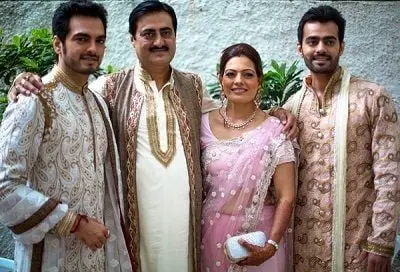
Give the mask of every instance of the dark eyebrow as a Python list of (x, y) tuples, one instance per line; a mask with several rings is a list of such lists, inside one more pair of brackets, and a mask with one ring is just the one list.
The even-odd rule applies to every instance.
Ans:
[[(86, 38), (90, 38), (90, 35), (86, 33), (82, 32), (77, 32), (79, 33), (74, 34), (72, 38), (82, 37)], [(106, 35), (99, 35), (101, 36), (97, 36), (96, 39), (106, 39)]]
[[(324, 40), (337, 40), (337, 37), (335, 36), (326, 36), (321, 38), (323, 39)], [(320, 38), (319, 36), (310, 36), (306, 37), (306, 40), (319, 40)]]
[(250, 68), (247, 68), (242, 70), (230, 69), (226, 69), (225, 72), (229, 71), (236, 72), (250, 72), (248, 71), (252, 72), (256, 72), (254, 70)]
[(96, 37), (96, 39), (102, 39), (106, 40), (106, 35), (103, 35)]
[(83, 37), (90, 38), (90, 35), (86, 33), (82, 32), (77, 32), (79, 33), (76, 33), (72, 36), (75, 37)]
[(161, 28), (160, 31), (167, 30), (172, 30), (172, 28), (168, 27), (164, 27), (166, 28)]
[(325, 40), (337, 40), (337, 37), (333, 36), (327, 36), (322, 38)]
[(156, 32), (156, 30), (152, 28), (147, 28), (149, 29), (144, 29), (142, 32), (142, 33), (147, 32)]

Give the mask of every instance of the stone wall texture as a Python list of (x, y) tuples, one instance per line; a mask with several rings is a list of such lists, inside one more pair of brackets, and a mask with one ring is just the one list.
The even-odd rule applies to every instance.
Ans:
[[(347, 22), (345, 37), (345, 50), (340, 62), (349, 68), (353, 74), (364, 77), (385, 86), (395, 99), (400, 99), (400, 1), (342, 1), (238, 0), (165, 0), (175, 9), (178, 18), (177, 51), (173, 64), (178, 69), (199, 73), (207, 84), (215, 82), (215, 69), (222, 49), (234, 43), (245, 42), (252, 44), (260, 53), (265, 63), (270, 63), (271, 59), (290, 63), (300, 57), (296, 54), (297, 32), (297, 25), (303, 13), (311, 7), (321, 4), (331, 5), (341, 11)], [(135, 59), (128, 31), (128, 18), (133, 7), (142, 1), (120, 0), (118, 1), (98, 1), (104, 4), (109, 13), (109, 21), (107, 51), (103, 62), (104, 66), (110, 64), (120, 69), (135, 64)], [(50, 27), (52, 14), (55, 8), (61, 1), (0, 1), (1, 25), (7, 35), (26, 32), (35, 27)], [(0, 245), (0, 256), (4, 247)]]

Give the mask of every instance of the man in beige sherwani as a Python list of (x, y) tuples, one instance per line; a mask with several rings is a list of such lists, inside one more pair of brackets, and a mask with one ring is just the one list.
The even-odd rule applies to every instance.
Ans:
[(103, 6), (89, 1), (72, 1), (60, 4), (53, 15), (53, 46), (57, 55), (58, 63), (50, 73), (43, 77), (44, 89), (39, 95), (30, 97), (21, 97), (18, 102), (10, 103), (5, 112), (0, 131), (0, 223), (4, 224), (13, 232), (15, 240), (15, 271), (25, 272), (32, 271), (49, 271), (128, 272), (132, 271), (131, 265), (121, 226), (122, 216), (118, 203), (119, 196), (116, 185), (121, 182), (119, 173), (118, 154), (106, 103), (87, 88), (88, 76), (99, 68), (104, 52), (106, 35), (107, 13)]
[(390, 261), (393, 254), (396, 231), (396, 224), (399, 214), (400, 188), (400, 128), (397, 114), (392, 100), (384, 88), (368, 81), (349, 75), (346, 69), (338, 64), (344, 49), (344, 38), (345, 21), (337, 10), (326, 5), (307, 10), (300, 22), (298, 30), (298, 50), (311, 74), (305, 78), (302, 90), (290, 98), (285, 107), (298, 116), (300, 153), (298, 196), (295, 212), (295, 272), (312, 271), (390, 271)]

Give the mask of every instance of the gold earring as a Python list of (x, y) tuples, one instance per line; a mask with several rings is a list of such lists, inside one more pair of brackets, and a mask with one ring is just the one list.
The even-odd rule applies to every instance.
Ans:
[(260, 86), (257, 91), (254, 101), (254, 103), (257, 108), (259, 108), (259, 107), (261, 103), (261, 93), (262, 89), (261, 86)]
[(221, 89), (220, 97), (221, 103), (224, 104), (226, 100), (227, 99), (225, 94), (224, 94), (222, 90)]

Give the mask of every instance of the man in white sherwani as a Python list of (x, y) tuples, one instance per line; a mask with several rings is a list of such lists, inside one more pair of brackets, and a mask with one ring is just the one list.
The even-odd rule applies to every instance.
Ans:
[(119, 160), (107, 107), (104, 101), (88, 89), (87, 83), (89, 75), (98, 69), (104, 53), (107, 21), (107, 13), (103, 6), (89, 1), (70, 1), (59, 6), (53, 17), (53, 46), (58, 58), (58, 63), (51, 72), (42, 78), (45, 88), (39, 95), (21, 98), (7, 107), (0, 131), (0, 223), (4, 224), (13, 232), (15, 240), (15, 271), (132, 271), (131, 265), (120, 223), (123, 212), (118, 205), (121, 195), (116, 188), (120, 181)]

